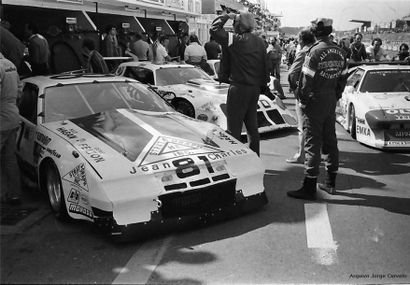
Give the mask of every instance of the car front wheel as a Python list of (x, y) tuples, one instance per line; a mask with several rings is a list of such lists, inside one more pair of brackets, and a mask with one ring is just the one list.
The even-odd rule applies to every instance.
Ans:
[(66, 221), (70, 219), (67, 212), (64, 195), (62, 187), (61, 180), (59, 173), (57, 169), (53, 164), (47, 167), (45, 175), (45, 186), (51, 208), (57, 218), (60, 220)]

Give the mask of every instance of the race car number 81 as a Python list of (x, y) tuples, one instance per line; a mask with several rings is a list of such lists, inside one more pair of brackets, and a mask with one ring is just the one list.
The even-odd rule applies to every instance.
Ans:
[[(200, 170), (199, 168), (191, 158), (182, 158), (171, 162), (173, 163), (173, 164), (176, 168), (176, 173), (179, 178), (184, 178), (200, 174)], [(211, 164), (206, 156), (198, 156), (199, 159), (204, 161), (206, 166), (209, 173), (214, 173), (214, 169), (213, 169)]]

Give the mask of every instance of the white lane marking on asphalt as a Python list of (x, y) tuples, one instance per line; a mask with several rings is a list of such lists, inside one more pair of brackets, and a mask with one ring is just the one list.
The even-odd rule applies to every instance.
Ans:
[(141, 246), (133, 255), (127, 263), (124, 268), (114, 270), (119, 273), (115, 280), (111, 284), (146, 284), (153, 273), (156, 269), (167, 249), (173, 237), (171, 236), (165, 239), (161, 240), (157, 240), (151, 241)]
[(337, 245), (334, 240), (333, 237), (326, 204), (305, 204), (304, 207), (305, 208), (307, 245), (311, 251), (312, 255), (312, 260), (320, 264), (325, 265), (329, 265), (333, 264), (337, 262)]

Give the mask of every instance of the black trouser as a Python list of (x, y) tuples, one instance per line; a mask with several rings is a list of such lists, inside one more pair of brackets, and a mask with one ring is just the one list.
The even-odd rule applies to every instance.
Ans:
[(326, 170), (330, 172), (335, 172), (338, 170), (339, 158), (339, 154), (336, 135), (335, 126), (336, 121), (335, 116), (336, 96), (331, 94), (314, 94), (307, 104), (301, 106), (301, 110), (303, 122), (303, 129), (305, 137), (305, 174), (309, 177), (317, 177), (319, 174), (319, 168), (321, 161), (321, 151), (326, 156), (325, 159)]
[(227, 124), (228, 130), (233, 136), (239, 140), (241, 135), (243, 123), (245, 124), (250, 149), (257, 153), (259, 155), (260, 151), (259, 140), (260, 142), (257, 120), (257, 107), (260, 91), (260, 87), (256, 85), (243, 85), (234, 83), (230, 85), (227, 100)]

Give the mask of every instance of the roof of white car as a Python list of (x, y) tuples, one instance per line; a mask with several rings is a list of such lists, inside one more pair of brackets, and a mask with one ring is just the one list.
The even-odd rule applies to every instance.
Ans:
[(171, 62), (171, 63), (158, 64), (148, 61), (128, 61), (130, 62), (125, 62), (120, 64), (120, 66), (131, 66), (135, 67), (139, 66), (144, 67), (151, 70), (155, 70), (165, 68), (173, 68), (177, 67), (182, 68), (195, 68), (195, 66), (188, 64), (183, 63), (179, 64), (180, 63), (175, 63)]
[(129, 81), (127, 82), (133, 81), (138, 82), (132, 79), (120, 76), (116, 76), (111, 74), (103, 75), (105, 74), (73, 74), (63, 73), (59, 74), (44, 76), (40, 76), (30, 77), (23, 79), (23, 82), (30, 83), (37, 85), (41, 90), (50, 86), (63, 85), (79, 84), (83, 83), (102, 82), (122, 82)]

